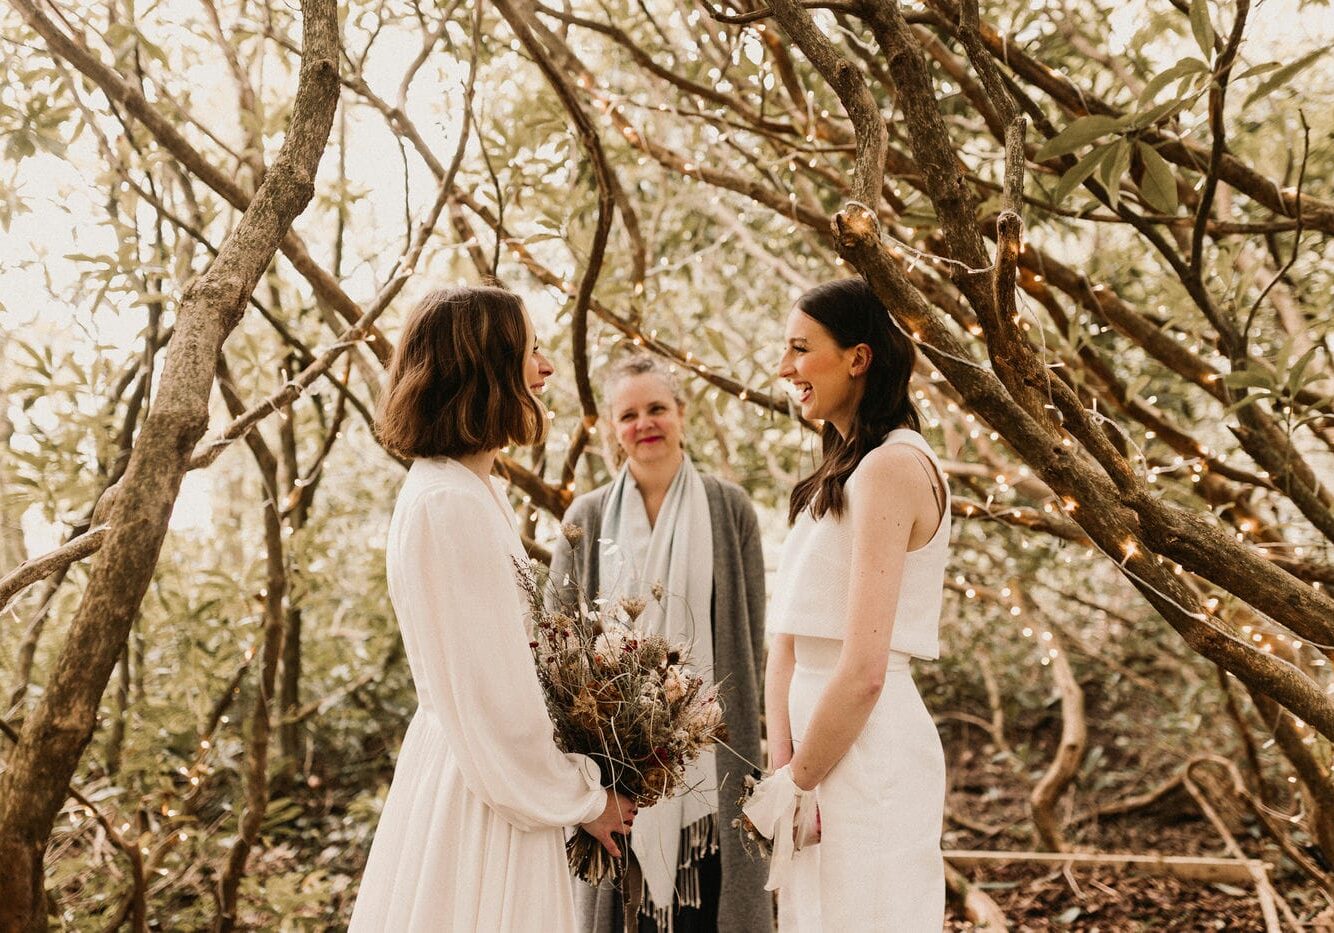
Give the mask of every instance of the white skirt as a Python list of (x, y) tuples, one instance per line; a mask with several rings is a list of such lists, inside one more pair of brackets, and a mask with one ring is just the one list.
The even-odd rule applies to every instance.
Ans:
[[(863, 729), (846, 754), (815, 789), (821, 820), (821, 841), (796, 853), (789, 883), (779, 891), (779, 928), (782, 933), (822, 933), (826, 931), (891, 931), (895, 933), (938, 933), (944, 925), (945, 882), (940, 844), (945, 796), (945, 765), (941, 740), (911, 677), (908, 654), (891, 653), (883, 690)], [(838, 660), (842, 641), (798, 635), (795, 639), (796, 665), (788, 696), (794, 746), (798, 746)]]
[(399, 754), (392, 783), (376, 831), (349, 926), (349, 933), (575, 933), (577, 926), (574, 913), (572, 884), (566, 863), (564, 830), (558, 826), (523, 832), (478, 798), (466, 785), (444, 732), (431, 712), (419, 709), (410, 723)]

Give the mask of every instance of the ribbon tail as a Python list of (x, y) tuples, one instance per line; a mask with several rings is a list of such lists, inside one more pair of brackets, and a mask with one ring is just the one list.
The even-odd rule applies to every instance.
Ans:
[(758, 784), (742, 810), (761, 834), (772, 840), (773, 846), (769, 876), (765, 888), (771, 892), (786, 884), (795, 852), (794, 833), (796, 812), (801, 793), (785, 767)]

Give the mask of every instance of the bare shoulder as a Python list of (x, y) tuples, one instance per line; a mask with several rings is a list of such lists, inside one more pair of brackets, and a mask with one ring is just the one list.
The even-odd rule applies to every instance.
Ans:
[(882, 445), (867, 454), (858, 467), (859, 484), (879, 494), (913, 494), (920, 491), (929, 491), (928, 477), (919, 464), (925, 458), (917, 449), (906, 444), (892, 443)]

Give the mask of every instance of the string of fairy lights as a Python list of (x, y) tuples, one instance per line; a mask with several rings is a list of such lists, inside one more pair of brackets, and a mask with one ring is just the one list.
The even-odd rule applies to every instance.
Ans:
[[(184, 801), (196, 794), (214, 771), (218, 750), (212, 734), (199, 738), (189, 764), (175, 768), (180, 787), (174, 786), (156, 812), (174, 828), (153, 838), (153, 847), (132, 839), (142, 857), (150, 860), (172, 846), (188, 842), (194, 817)], [(1257, 612), (1257, 621), (1238, 626), (1235, 633), (1260, 650), (1304, 656), (1304, 662), (1315, 668), (1327, 668), (1327, 659), (1321, 654), (1334, 649), (1289, 635), (1278, 622)], [(947, 422), (963, 421), (963, 433), (972, 441), (1000, 442), (999, 432), (987, 429), (973, 413), (962, 411), (959, 405), (933, 389), (944, 377), (933, 368), (926, 388), (915, 389), (914, 396), (932, 429), (942, 429)], [(1034, 643), (1040, 665), (1048, 666), (1060, 655), (1053, 630), (1042, 621), (1040, 612), (1027, 612), (1015, 592), (1008, 584), (995, 591), (1002, 613), (1017, 624), (1019, 636)], [(1134, 445), (1147, 483), (1156, 484), (1160, 477), (1176, 477), (1185, 470), (1189, 483), (1199, 484), (1208, 469), (1207, 458), (1226, 459), (1226, 453), (1203, 448), (1197, 458), (1176, 455), (1169, 464), (1151, 464), (1139, 444)], [(1120, 569), (1193, 618), (1213, 624), (1225, 624), (1217, 614), (1221, 604), (1218, 596), (1209, 595), (1202, 600), (1203, 612), (1187, 608), (1137, 575), (1129, 562), (1143, 556), (1139, 543), (1127, 540), (1120, 555), (1107, 555)], [(958, 267), (973, 275), (988, 272), (993, 267), (973, 268), (950, 258), (923, 251), (885, 231), (891, 250), (913, 270), (918, 263), (930, 263), (938, 267)], [(994, 473), (995, 493), (988, 495), (982, 508), (983, 515), (998, 516), (1018, 508), (996, 502), (1015, 491), (1020, 482), (1033, 478), (1030, 468), (1020, 464), (1015, 477), (1003, 472)], [(1328, 542), (1305, 543), (1281, 542), (1252, 542), (1252, 547), (1265, 556), (1287, 549), (1296, 557), (1328, 549)], [(987, 592), (958, 572), (951, 579), (952, 587), (966, 600), (985, 598)], [(1049, 499), (1041, 505), (1043, 513), (1073, 515), (1081, 504), (1069, 496)], [(70, 804), (66, 814), (72, 830), (80, 832), (91, 814), (82, 804)], [(621, 106), (644, 107), (626, 99), (607, 100), (598, 106), (607, 122), (619, 117)], [(768, 89), (774, 86), (774, 75), (766, 58), (748, 81)], [(1254, 518), (1241, 518), (1233, 535), (1243, 544), (1261, 527)], [(687, 350), (681, 368), (706, 376), (711, 366)], [(708, 164), (708, 153), (699, 149), (681, 167), (686, 176), (696, 174), (700, 166)], [(680, 270), (688, 263), (702, 261), (706, 246), (674, 265), (662, 268), (660, 274)], [(771, 167), (782, 165), (792, 175), (800, 170), (797, 158), (779, 155), (771, 160)], [(721, 70), (714, 67), (708, 74), (720, 91), (730, 91), (734, 87)], [(1199, 340), (1178, 329), (1174, 338), (1196, 354), (1201, 351)], [(937, 347), (933, 351), (971, 368), (990, 369), (976, 360), (950, 354)], [(1304, 733), (1302, 742), (1313, 745), (1319, 736), (1303, 721), (1294, 718), (1294, 725)], [(626, 120), (619, 131), (632, 145), (640, 142), (640, 132)], [(699, 46), (692, 41), (685, 47), (685, 57), (692, 62), (698, 61)], [(1112, 330), (1089, 319), (1088, 330), (1095, 335)], [(135, 826), (127, 819), (118, 824), (120, 833), (129, 835)], [(700, 13), (693, 10), (685, 20), (692, 28), (698, 24)], [(808, 95), (809, 123), (814, 124), (814, 94)], [(257, 649), (252, 645), (243, 652), (247, 664), (253, 660)], [(219, 728), (231, 725), (232, 719), (224, 713), (217, 720)], [(805, 160), (808, 168), (816, 168), (818, 153), (813, 153)], [(742, 388), (736, 397), (745, 403), (752, 390)], [(628, 341), (639, 348), (645, 345), (644, 337), (636, 336)], [(1060, 556), (1065, 564), (1071, 564), (1075, 557), (1068, 551)], [(1102, 283), (1088, 283), (1094, 293), (1106, 290)], [(1185, 574), (1180, 564), (1172, 564), (1171, 572), (1178, 576)], [(597, 439), (599, 428), (596, 424), (587, 428), (590, 436)], [(725, 43), (733, 36), (720, 29), (718, 38)], [(649, 342), (658, 340), (658, 329), (648, 330)], [(594, 90), (581, 74), (577, 81), (587, 90)], [(1023, 551), (1031, 548), (1027, 535), (1019, 543)], [(1155, 440), (1155, 431), (1144, 431), (1145, 442)], [(1093, 548), (1085, 548), (1084, 557), (1091, 560), (1096, 553)], [(150, 862), (147, 866), (165, 875), (167, 870)], [(1325, 686), (1325, 693), (1334, 696), (1334, 681)], [(1210, 373), (1202, 378), (1212, 383), (1221, 376)], [(788, 200), (795, 205), (799, 195), (790, 190)], [(759, 23), (747, 27), (762, 33), (765, 24)], [(239, 697), (241, 687), (231, 687), (231, 697)], [(1297, 823), (1301, 815), (1279, 814)], [(1104, 422), (1111, 422), (1095, 410), (1091, 415)], [(982, 334), (976, 325), (968, 330), (976, 337)], [(923, 336), (914, 332), (909, 335), (920, 344)], [(572, 481), (563, 488), (572, 493), (576, 487)], [(1319, 592), (1323, 585), (1317, 580), (1310, 585)], [(1158, 398), (1150, 394), (1145, 401), (1154, 405)], [(1026, 312), (1035, 314), (1022, 294)], [(829, 111), (820, 109), (820, 118), (829, 119)], [(1069, 447), (1073, 441), (1066, 435), (1061, 442)], [(664, 112), (672, 108), (662, 103), (656, 109)], [(1161, 555), (1152, 555), (1160, 565), (1166, 561)], [(531, 497), (524, 495), (521, 501), (531, 506)], [(1289, 774), (1286, 781), (1296, 784), (1297, 778)], [(716, 140), (725, 143), (728, 137), (722, 133)], [(536, 524), (540, 516), (534, 512), (530, 520)], [(1039, 273), (1033, 279), (1040, 284), (1044, 279)], [(795, 233), (796, 225), (789, 225), (787, 233)], [(808, 135), (805, 142), (814, 143), (816, 137)], [(286, 412), (278, 409), (279, 418), (287, 418)], [(1037, 328), (1045, 343), (1045, 329)], [(1015, 320), (1029, 330), (1028, 322)], [(714, 116), (725, 116), (721, 107)], [(739, 46), (733, 57), (743, 54)], [(607, 92), (599, 82), (598, 91)]]
[[(1145, 482), (1157, 486), (1161, 477), (1177, 477), (1184, 472), (1184, 479), (1194, 485), (1201, 483), (1211, 460), (1224, 461), (1227, 454), (1201, 446), (1195, 458), (1177, 452), (1169, 462), (1152, 462), (1144, 447), (1120, 425), (1094, 408), (1086, 412), (1095, 423), (1113, 426), (1130, 445)], [(1234, 635), (1215, 614), (1220, 602), (1212, 595), (1203, 601), (1204, 611), (1186, 605), (1145, 578), (1131, 563), (1143, 557), (1140, 544), (1132, 539), (1122, 543), (1119, 554), (1106, 555), (1128, 578), (1189, 617)], [(579, 84), (595, 96), (595, 104), (607, 122), (619, 121), (621, 133), (633, 146), (647, 146), (642, 129), (634, 126), (621, 113), (622, 104), (639, 107), (623, 98), (615, 99), (602, 83), (580, 75)], [(920, 249), (882, 229), (889, 251), (905, 261), (910, 272), (920, 263), (928, 263), (937, 268), (959, 268), (970, 274), (988, 273), (993, 267), (976, 268)], [(1289, 638), (1280, 624), (1264, 616), (1265, 628), (1243, 625), (1239, 633), (1261, 650), (1272, 651), (1275, 643), (1285, 645)], [(995, 476), (995, 492), (988, 495), (981, 512), (995, 517), (1008, 510), (1014, 518), (1020, 514), (1017, 508), (1003, 506), (993, 510), (996, 499), (1014, 489), (1009, 477), (999, 471)], [(1044, 645), (1041, 661), (1045, 666), (1056, 656), (1051, 630), (1025, 623), (1019, 633)], [(933, 429), (941, 428), (945, 420), (929, 393), (919, 388), (914, 395)], [(1066, 496), (1050, 498), (1041, 505), (1044, 513), (1072, 515), (1081, 507), (1076, 497)], [(1020, 306), (1014, 323), (1030, 333), (1034, 327), (1023, 315), (1039, 320), (1028, 296), (1020, 292)], [(680, 169), (688, 178), (696, 174), (699, 167), (708, 163), (705, 151), (698, 150), (681, 160)], [(985, 430), (972, 413), (964, 413), (963, 421), (968, 439), (978, 442)], [(783, 166), (792, 175), (800, 169), (796, 155), (778, 155), (771, 160), (770, 167)], [(1233, 535), (1243, 544), (1259, 525), (1252, 519), (1242, 519)], [(1200, 354), (1200, 339), (1178, 329), (1174, 337), (1194, 354)], [(962, 365), (987, 370), (987, 365), (932, 347), (933, 351)], [(1262, 555), (1288, 547), (1298, 556), (1302, 556), (1302, 546), (1268, 542), (1259, 550)], [(1110, 332), (1111, 328), (1081, 314), (1080, 319), (1092, 335)], [(685, 367), (704, 375), (708, 370), (705, 363), (688, 353)], [(952, 399), (943, 406), (951, 421), (958, 421), (959, 407)], [(1020, 618), (1024, 612), (1017, 602), (1006, 609), (1012, 618)], [(1038, 322), (1038, 332), (1045, 358), (1047, 349), (1045, 329)], [(1093, 293), (1103, 293), (1107, 287), (1101, 283), (1092, 283), (1083, 278)], [(681, 268), (691, 261), (699, 262), (702, 258), (697, 251), (676, 266)], [(810, 169), (818, 165), (815, 153), (802, 158)], [(976, 596), (977, 588), (965, 585), (963, 592), (968, 600)], [(982, 336), (981, 327), (975, 323), (967, 328), (974, 337)], [(696, 60), (698, 47), (693, 45), (685, 54), (690, 61)], [(1072, 448), (1074, 440), (1062, 431), (1061, 444)], [(1151, 429), (1144, 432), (1144, 444), (1154, 440), (1157, 434)], [(1308, 643), (1292, 639), (1293, 651), (1308, 647)], [(908, 335), (919, 344), (925, 344), (921, 334), (913, 331)], [(1208, 373), (1203, 377), (1208, 384), (1221, 377), (1216, 373)], [(1031, 475), (1026, 466), (1019, 467), (1020, 481)], [(1313, 658), (1312, 666), (1325, 667), (1324, 657)], [(1032, 275), (1034, 284), (1042, 284), (1046, 279), (1039, 273)], [(788, 191), (789, 202), (795, 206), (798, 197), (795, 191)], [(1172, 564), (1172, 574), (1180, 576), (1184, 571), (1180, 565)], [(933, 383), (941, 380), (940, 372), (932, 370), (930, 378)], [(986, 434), (991, 442), (1000, 440), (997, 432), (991, 431)], [(656, 108), (661, 112), (680, 109), (661, 104)], [(1154, 394), (1144, 400), (1151, 406), (1159, 401)], [(721, 107), (713, 115), (717, 120), (726, 117)], [(717, 82), (722, 74), (715, 69), (709, 76)], [(1061, 557), (1067, 565), (1074, 560), (1068, 552)], [(1027, 535), (1021, 541), (1021, 549), (1029, 550)], [(715, 141), (726, 141), (727, 134), (715, 134)], [(786, 233), (795, 233), (796, 224), (789, 224)], [(1093, 548), (1085, 550), (1086, 559), (1094, 556)], [(1166, 560), (1160, 555), (1152, 555), (1161, 565)], [(1312, 581), (1313, 589), (1321, 590), (1320, 581)], [(808, 107), (813, 105), (813, 95), (807, 95)], [(1159, 305), (1159, 313), (1167, 312), (1165, 305)], [(813, 143), (815, 137), (808, 135), (805, 142)], [(745, 401), (746, 389), (737, 396)], [(642, 347), (642, 341), (635, 337), (634, 343)], [(967, 514), (972, 515), (973, 506), (967, 506)], [(726, 33), (720, 33), (720, 39), (726, 42)], [(772, 80), (772, 74), (758, 80)], [(1217, 354), (1217, 362), (1226, 362)]]

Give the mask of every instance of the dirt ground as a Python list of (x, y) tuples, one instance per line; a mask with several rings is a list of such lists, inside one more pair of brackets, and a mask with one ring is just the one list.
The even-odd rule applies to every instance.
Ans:
[[(1005, 914), (1012, 931), (1082, 931), (1086, 933), (1130, 933), (1134, 931), (1265, 931), (1265, 925), (1254, 885), (1202, 882), (1150, 876), (1123, 869), (1076, 867), (1067, 872), (1045, 865), (1009, 863), (971, 869), (965, 874), (973, 884), (991, 897)], [(1034, 840), (1027, 816), (1027, 795), (1032, 777), (989, 749), (956, 741), (946, 734), (946, 750), (951, 759), (951, 787), (947, 809), (959, 818), (947, 821), (945, 848), (1028, 851), (1044, 848)], [(1076, 851), (1221, 857), (1228, 855), (1219, 835), (1184, 794), (1173, 794), (1143, 811), (1102, 821), (1077, 819), (1095, 804), (1087, 795), (1068, 802), (1068, 842)], [(1238, 819), (1234, 831), (1248, 858), (1260, 858), (1269, 864), (1272, 884), (1305, 929), (1334, 931), (1334, 911), (1329, 900), (1245, 819)], [(949, 903), (946, 930), (955, 931), (977, 929), (962, 917), (961, 905)], [(1140, 789), (1155, 784), (1164, 774), (1144, 777)], [(1103, 804), (1119, 794), (1104, 794), (1096, 801)]]
[[(1131, 931), (1260, 931), (1265, 928), (1254, 888), (1183, 881), (1171, 878), (1151, 877), (1103, 869), (1075, 869), (1068, 878), (1060, 870), (1026, 865), (1008, 865), (982, 868), (972, 873), (973, 882), (991, 896), (1005, 913), (1013, 931), (1084, 931), (1088, 933), (1127, 933)], [(977, 929), (952, 909), (945, 928), (952, 931)]]

